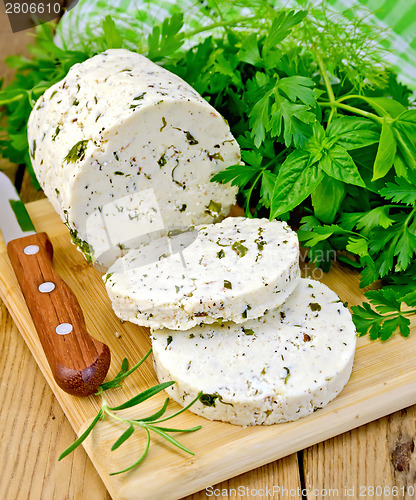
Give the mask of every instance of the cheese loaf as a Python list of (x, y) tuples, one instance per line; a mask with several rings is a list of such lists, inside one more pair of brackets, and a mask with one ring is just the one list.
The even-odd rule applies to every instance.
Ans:
[(263, 315), (267, 309), (272, 309), (282, 304), (294, 289), (299, 279), (299, 249), (297, 235), (286, 223), (274, 220), (231, 217), (219, 223), (202, 226), (178, 236), (179, 243), (174, 236), (169, 242), (163, 238), (152, 244), (131, 250), (111, 267), (104, 278), (113, 309), (120, 318), (144, 326), (185, 330), (201, 323), (207, 324), (219, 321), (232, 321), (239, 323)]
[(185, 407), (202, 391), (201, 397), (189, 410), (212, 420), (218, 420), (246, 426), (291, 421), (306, 416), (329, 403), (343, 388), (351, 374), (356, 342), (355, 328), (348, 310), (334, 292), (322, 283), (308, 279), (301, 279), (297, 287), (283, 306), (267, 313), (262, 317), (239, 325), (231, 323), (199, 326), (185, 332), (181, 332), (165, 329), (152, 332), (152, 346), (156, 372), (160, 382), (175, 380), (175, 384), (167, 389), (168, 395)]
[(231, 205), (235, 203), (237, 187), (209, 182), (213, 175), (231, 164), (240, 164), (240, 150), (226, 122), (217, 111), (183, 80), (138, 54), (122, 49), (111, 49), (72, 67), (65, 78), (48, 89), (35, 105), (28, 123), (28, 139), (33, 166), (41, 186), (57, 212), (70, 229), (73, 239), (88, 259), (109, 265), (127, 248), (134, 247), (174, 228), (186, 228), (191, 225), (214, 222), (228, 214)]

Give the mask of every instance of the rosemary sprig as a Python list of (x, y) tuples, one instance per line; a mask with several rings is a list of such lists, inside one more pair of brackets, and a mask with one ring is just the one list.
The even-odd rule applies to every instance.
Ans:
[(145, 390), (124, 403), (114, 407), (108, 405), (103, 393), (109, 389), (121, 387), (124, 379), (135, 371), (147, 358), (151, 354), (152, 350), (151, 348), (140, 361), (130, 369), (126, 358), (123, 360), (120, 371), (113, 380), (101, 384), (96, 394), (102, 396), (102, 405), (96, 416), (82, 435), (59, 456), (58, 460), (61, 460), (77, 448), (88, 436), (99, 421), (107, 416), (115, 420), (125, 423), (127, 428), (114, 443), (111, 449), (113, 451), (118, 448), (131, 437), (137, 428), (141, 428), (146, 432), (147, 440), (145, 447), (138, 460), (126, 468), (116, 472), (110, 473), (110, 475), (117, 475), (128, 471), (139, 465), (146, 457), (150, 446), (151, 436), (151, 431), (167, 440), (169, 442), (187, 453), (194, 455), (194, 453), (175, 439), (168, 433), (179, 432), (184, 433), (199, 430), (202, 426), (198, 426), (186, 429), (181, 429), (162, 427), (156, 424), (170, 420), (190, 408), (200, 397), (202, 392), (192, 401), (187, 406), (172, 414), (164, 417), (170, 399), (167, 397), (162, 407), (152, 415), (136, 419), (123, 418), (115, 412), (136, 406), (157, 394), (175, 383), (174, 381), (165, 382)]

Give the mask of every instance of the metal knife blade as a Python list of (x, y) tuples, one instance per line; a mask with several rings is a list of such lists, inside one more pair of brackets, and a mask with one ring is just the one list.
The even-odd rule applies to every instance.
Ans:
[(107, 345), (91, 337), (87, 331), (82, 310), (73, 292), (53, 268), (53, 246), (46, 233), (37, 233), (23, 203), (9, 178), (5, 174), (0, 172), (0, 228), (7, 245), (7, 252), (30, 313), (52, 373), (59, 387), (70, 394), (80, 396), (87, 396), (94, 393), (105, 378), (110, 364), (111, 356)]

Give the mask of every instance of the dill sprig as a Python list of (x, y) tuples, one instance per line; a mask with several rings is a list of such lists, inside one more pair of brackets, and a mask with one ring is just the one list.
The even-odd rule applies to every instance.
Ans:
[[(360, 94), (363, 87), (383, 87), (388, 83), (389, 73), (386, 69), (385, 57), (388, 51), (383, 46), (384, 40), (388, 37), (389, 31), (376, 25), (372, 13), (364, 6), (353, 6), (341, 12), (336, 11), (329, 7), (324, 0), (319, 3), (308, 0), (298, 0), (298, 5), (308, 11), (308, 15), (298, 27), (293, 30), (292, 36), (288, 37), (284, 44), (286, 51), (295, 50), (298, 54), (303, 56), (315, 53), (322, 59), (327, 70), (333, 78), (341, 83), (346, 79)], [(316, 58), (311, 57), (310, 61), (315, 71), (319, 71)]]

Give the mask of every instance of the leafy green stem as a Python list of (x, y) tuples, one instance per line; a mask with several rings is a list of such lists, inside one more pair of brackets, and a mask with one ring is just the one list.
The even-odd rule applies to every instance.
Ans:
[(14, 102), (20, 101), (23, 97), (27, 97), (28, 94), (26, 93), (23, 93), (16, 95), (13, 97), (1, 99), (1, 96), (0, 99), (0, 106), (8, 105)]
[(248, 22), (259, 19), (259, 16), (245, 17), (244, 16), (231, 20), (220, 21), (211, 24), (207, 26), (201, 27), (199, 28), (184, 34), (182, 38), (190, 38), (205, 31), (209, 31), (216, 28), (221, 27), (225, 27), (232, 26), (246, 22)]
[(118, 410), (122, 410), (136, 406), (146, 400), (157, 394), (175, 383), (172, 381), (161, 383), (144, 391), (122, 404), (114, 407), (109, 406), (104, 394), (107, 389), (120, 387), (123, 380), (140, 366), (150, 354), (152, 350), (150, 349), (140, 361), (129, 370), (127, 359), (123, 360), (121, 370), (113, 380), (101, 385), (96, 395), (101, 395), (102, 401), (101, 407), (98, 413), (80, 437), (60, 455), (59, 460), (61, 460), (73, 451), (86, 439), (101, 418), (107, 416), (117, 421), (127, 425), (127, 429), (122, 433), (112, 446), (112, 452), (118, 448), (133, 435), (137, 427), (145, 430), (147, 437), (146, 445), (138, 460), (128, 467), (122, 470), (109, 474), (112, 475), (119, 474), (128, 471), (140, 464), (146, 458), (150, 443), (150, 430), (159, 435), (175, 446), (192, 455), (195, 454), (167, 433), (177, 432), (185, 433), (197, 431), (202, 427), (200, 426), (184, 429), (160, 427), (155, 424), (171, 419), (182, 413), (192, 406), (200, 397), (201, 393), (185, 407), (166, 417), (162, 418), (167, 409), (169, 398), (166, 399), (162, 407), (151, 415), (146, 417), (136, 419), (126, 418), (121, 416), (116, 413)]
[(322, 107), (327, 107), (343, 109), (343, 110), (369, 118), (376, 121), (382, 125), (383, 118), (373, 113), (351, 106), (347, 105), (335, 100), (336, 101), (324, 102), (317, 102)]
[(262, 167), (262, 171), (266, 170), (269, 167), (274, 164), (281, 158), (289, 151), (289, 148), (285, 148), (281, 151), (265, 165)]
[(358, 95), (352, 95), (344, 96), (336, 100), (329, 77), (320, 54), (316, 50), (315, 54), (321, 74), (323, 78), (328, 97), (329, 102), (318, 102), (319, 105), (323, 107), (331, 107), (331, 113), (328, 122), (329, 124), (332, 119), (333, 115), (336, 111), (337, 108), (357, 114), (361, 115), (367, 118), (371, 118), (381, 124), (383, 121), (383, 119), (374, 113), (368, 112), (359, 108), (353, 107), (342, 103), (343, 100), (354, 98), (363, 98)]
[(147, 358), (151, 353), (153, 349), (149, 349), (149, 350), (138, 363), (128, 370), (126, 371), (121, 370), (112, 381), (105, 383), (101, 384), (96, 394), (97, 395), (101, 394), (102, 392), (111, 388), (117, 387), (122, 381), (140, 367), (140, 366)]
[[(336, 101), (340, 103), (350, 99), (358, 99), (363, 100), (367, 102), (369, 102), (369, 98), (365, 96), (357, 94), (349, 94), (347, 95), (346, 95), (339, 97)], [(378, 109), (382, 110), (383, 109), (381, 106), (377, 106)], [(373, 101), (373, 106), (376, 106), (376, 105)]]
[(162, 418), (157, 419), (159, 420), (155, 420), (151, 423), (155, 424), (156, 423), (160, 423), (175, 417), (180, 414), (184, 412), (188, 409), (197, 401), (198, 401), (202, 394), (202, 392), (200, 392), (195, 399), (190, 402), (187, 406), (182, 408), (175, 413), (166, 417)]
[(416, 314), (416, 309), (410, 309), (408, 310), (401, 311), (403, 310), (401, 310), (393, 313), (380, 315), (382, 316), (380, 317), (384, 320), (397, 317), (398, 316), (402, 316)]
[(316, 60), (317, 60), (320, 70), (322, 76), (324, 81), (325, 87), (327, 91), (328, 96), (330, 103), (334, 103), (336, 101), (334, 93), (329, 78), (328, 74), (323, 61), (318, 51), (315, 51)]
[(337, 109), (341, 109), (370, 118), (382, 124), (382, 119), (377, 115), (342, 103), (341, 101), (345, 99), (346, 97), (350, 98), (352, 96), (346, 96), (337, 100), (335, 97), (330, 80), (323, 61), (318, 51), (316, 51), (315, 54), (325, 86), (328, 96), (329, 102), (318, 102), (319, 105), (323, 107), (330, 107), (331, 109), (330, 115), (328, 121), (328, 125), (329, 125)]
[(327, 126), (328, 128), (333, 118), (335, 113), (336, 113), (336, 107), (332, 107), (330, 113), (327, 124)]
[[(389, 122), (389, 123), (393, 123), (396, 119), (389, 116), (385, 116), (386, 115), (386, 111), (385, 110), (382, 106), (378, 104), (376, 100), (372, 99), (367, 96), (356, 94), (348, 94), (350, 95), (346, 95), (339, 97), (336, 101), (336, 102), (341, 103), (347, 100), (352, 99), (359, 99), (364, 101), (368, 103), (374, 108), (377, 110), (379, 110), (381, 115), (383, 115), (385, 120)], [(382, 122), (382, 118), (381, 120), (379, 116), (380, 122)], [(376, 116), (378, 115), (373, 115)]]
[(413, 207), (412, 211), (409, 214), (406, 218), (403, 224), (403, 231), (408, 227), (409, 223), (411, 220), (416, 214), (416, 207)]
[(58, 461), (62, 460), (64, 458), (77, 448), (88, 436), (99, 420), (102, 418), (103, 414), (103, 410), (101, 408), (100, 410), (89, 426), (79, 438), (59, 456)]
[(253, 217), (250, 211), (250, 201), (252, 194), (253, 191), (257, 183), (261, 177), (263, 172), (262, 168), (258, 174), (257, 174), (255, 179), (248, 191), (246, 195), (246, 200), (245, 215), (249, 217)]

